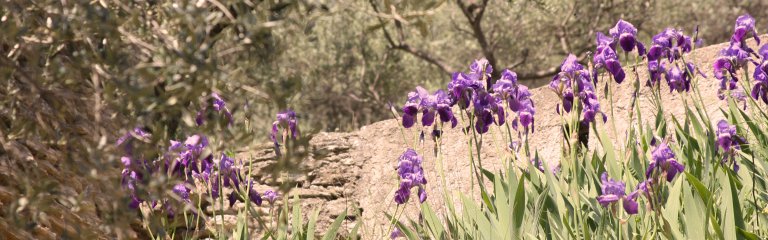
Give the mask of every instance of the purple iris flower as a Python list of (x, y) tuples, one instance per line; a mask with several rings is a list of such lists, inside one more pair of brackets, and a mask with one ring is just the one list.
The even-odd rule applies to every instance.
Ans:
[(205, 114), (204, 110), (201, 110), (197, 112), (195, 120), (196, 124), (199, 126), (203, 125), (205, 121)]
[[(290, 135), (292, 139), (296, 139), (300, 134), (298, 127), (296, 115), (294, 111), (290, 110), (286, 110), (277, 114), (275, 123), (273, 121), (272, 129), (270, 137), (276, 147), (280, 147), (279, 138), (278, 140), (279, 129), (282, 128), (283, 130), (283, 135), (287, 136), (290, 130)], [(286, 141), (285, 137), (281, 140)]]
[(417, 154), (415, 150), (411, 149), (407, 149), (399, 158), (398, 163), (398, 174), (400, 178), (400, 184), (398, 189), (395, 194), (395, 202), (398, 204), (403, 204), (407, 202), (410, 197), (411, 188), (418, 187), (418, 195), (420, 202), (426, 201), (427, 195), (424, 187), (427, 183), (421, 164), (422, 162), (422, 157)]
[(248, 195), (251, 202), (252, 202), (258, 206), (261, 206), (262, 204), (262, 200), (261, 196), (257, 191), (252, 189), (249, 193)]
[[(517, 74), (509, 69), (502, 70), (502, 76), (496, 82), (492, 87), (493, 91), (504, 99), (508, 99), (512, 97), (517, 89), (519, 85), (518, 84)], [(511, 103), (510, 104), (510, 108), (512, 108)]]
[[(713, 64), (713, 69), (714, 75), (716, 79), (720, 80), (720, 88), (718, 92), (719, 99), (725, 99), (724, 91), (728, 90), (732, 90), (737, 87), (736, 82), (738, 81), (738, 77), (736, 75), (736, 70), (729, 58), (723, 56), (719, 56)], [(728, 73), (727, 77), (725, 73)]]
[[(563, 102), (563, 108), (566, 112), (570, 112), (574, 101), (574, 92), (573, 88), (574, 84), (578, 87), (578, 96), (582, 106), (582, 124), (587, 124), (593, 122), (598, 114), (602, 115), (604, 122), (608, 117), (600, 111), (600, 106), (593, 83), (590, 76), (589, 71), (584, 68), (583, 65), (579, 64), (577, 59), (574, 55), (570, 54), (564, 61), (561, 66), (561, 72), (556, 75), (549, 84), (550, 89), (553, 89), (561, 98)], [(556, 110), (560, 114), (559, 105)]]
[(474, 94), (474, 92), (480, 89), (483, 89), (483, 83), (481, 78), (483, 75), (474, 71), (479, 71), (477, 65), (479, 60), (476, 60), (472, 65), (476, 67), (470, 67), (476, 69), (471, 71), (469, 75), (461, 72), (455, 72), (452, 76), (452, 80), (447, 84), (447, 88), (450, 96), (452, 100), (452, 104), (458, 104), (460, 109), (464, 109), (468, 108), (471, 102), (471, 99)]
[(454, 104), (458, 104), (460, 109), (464, 109), (468, 108), (472, 96), (475, 90), (482, 88), (482, 83), (472, 80), (471, 80), (467, 74), (459, 72), (455, 72), (452, 77), (452, 81), (448, 83), (447, 88), (451, 95)]
[(687, 75), (676, 66), (674, 66), (666, 73), (666, 79), (668, 84), (670, 88), (670, 93), (674, 90), (679, 92), (688, 91), (690, 87), (690, 79), (688, 79)]
[(515, 89), (511, 92), (509, 94), (506, 98), (502, 98), (508, 100), (508, 105), (509, 109), (515, 112), (522, 110), (528, 103), (532, 102), (531, 98), (531, 94), (529, 91), (528, 87), (521, 85), (517, 85)]
[(227, 198), (229, 203), (229, 207), (233, 207), (237, 201), (238, 200), (238, 196), (236, 192), (234, 191), (233, 191), (229, 193)]
[(402, 109), (404, 113), (402, 119), (402, 123), (405, 128), (411, 128), (417, 119), (418, 112), (422, 112), (422, 120), (421, 122), (423, 126), (431, 126), (434, 122), (436, 115), (439, 116), (440, 122), (451, 122), (451, 126), (455, 128), (457, 121), (451, 110), (452, 101), (448, 95), (442, 90), (437, 90), (434, 94), (430, 95), (424, 88), (417, 86), (416, 91), (410, 92), (408, 95), (408, 99)]
[(135, 127), (133, 130), (126, 133), (122, 136), (118, 138), (115, 144), (117, 146), (122, 146), (122, 149), (127, 156), (133, 156), (133, 147), (135, 141), (140, 141), (147, 142), (152, 135), (142, 128), (140, 127)]
[(214, 156), (210, 155), (209, 156), (203, 159), (199, 162), (200, 166), (199, 170), (197, 165), (193, 165), (192, 168), (192, 172), (191, 176), (197, 179), (199, 179), (205, 182), (208, 182), (213, 172), (214, 163), (213, 162), (213, 157)]
[(428, 110), (432, 114), (436, 111), (438, 115), (441, 122), (451, 122), (451, 126), (455, 128), (457, 121), (452, 111), (452, 101), (449, 96), (446, 92), (442, 90), (438, 90), (428, 98), (430, 104)]
[[(558, 75), (554, 76), (549, 85), (549, 88), (555, 92), (561, 99), (564, 112), (570, 112), (573, 105), (574, 95), (572, 85), (570, 79), (567, 78), (558, 74)], [(556, 105), (556, 110), (559, 115), (560, 112), (560, 104)]]
[[(203, 152), (208, 145), (209, 144), (207, 139), (205, 136), (197, 135), (192, 135), (184, 141), (183, 145), (186, 151), (182, 152), (181, 156), (183, 156), (182, 162), (184, 162), (184, 166), (188, 166), (190, 162), (197, 160)], [(172, 146), (173, 148), (173, 143)]]
[(733, 90), (737, 88), (738, 78), (736, 72), (743, 67), (749, 62), (755, 62), (751, 58), (749, 52), (736, 45), (731, 44), (728, 48), (723, 49), (713, 64), (713, 71), (716, 79), (720, 80), (720, 88), (718, 92), (719, 99), (725, 99), (725, 92), (729, 90)]
[(409, 128), (413, 126), (416, 120), (418, 113), (420, 109), (422, 99), (427, 97), (428, 93), (426, 90), (419, 86), (417, 86), (415, 91), (408, 93), (407, 101), (406, 102), (402, 109), (404, 113), (402, 119), (402, 123), (405, 128)]
[(666, 174), (667, 181), (671, 182), (678, 173), (682, 173), (684, 170), (684, 166), (679, 163), (675, 160), (675, 155), (665, 142), (661, 142), (660, 144), (655, 147), (651, 154), (652, 156), (652, 160), (646, 172), (646, 178), (650, 178), (655, 173), (657, 169)]
[[(574, 83), (578, 84), (579, 82), (590, 81), (589, 73), (582, 65), (578, 63), (578, 59), (573, 54), (569, 54), (560, 66), (561, 71), (556, 75), (554, 76), (549, 85), (549, 88), (553, 90), (562, 99), (562, 106), (565, 112), (570, 112), (574, 102), (574, 92), (573, 87)], [(556, 109), (560, 113), (560, 106), (558, 105)]]
[[(473, 98), (473, 104), (474, 114), (476, 118), (475, 128), (478, 133), (483, 134), (487, 132), (492, 124), (503, 125), (506, 117), (504, 108), (501, 99), (483, 90), (481, 90), (476, 92)], [(495, 114), (498, 118), (493, 118)]]
[(735, 29), (733, 34), (731, 38), (731, 45), (737, 44), (744, 49), (749, 52), (753, 52), (753, 50), (748, 47), (746, 43), (746, 39), (750, 33), (755, 40), (758, 46), (760, 45), (760, 41), (759, 36), (755, 28), (755, 19), (748, 14), (737, 17), (735, 25)]
[(720, 120), (717, 125), (717, 138), (718, 146), (724, 151), (728, 151), (732, 149), (732, 148), (736, 149), (740, 149), (739, 145), (738, 145), (740, 141), (738, 136), (736, 132), (736, 126), (728, 124), (727, 120)]
[(597, 32), (596, 35), (596, 46), (608, 46), (612, 49), (616, 50), (616, 43), (615, 38), (611, 35), (606, 35), (601, 32)]
[(706, 77), (701, 71), (695, 68), (693, 64), (689, 62), (685, 65), (688, 71), (682, 70), (676, 66), (672, 66), (666, 74), (666, 79), (670, 89), (670, 92), (674, 91), (681, 92), (690, 90), (691, 76), (687, 73), (695, 74), (697, 73), (702, 76)]
[(216, 111), (227, 110), (226, 108), (226, 104), (222, 98), (217, 93), (213, 93), (212, 95), (213, 101), (213, 106)]
[(165, 163), (163, 166), (165, 167), (165, 171), (182, 176), (189, 176), (189, 174), (196, 176), (202, 173), (203, 170), (208, 167), (213, 157), (212, 155), (203, 156), (204, 149), (208, 146), (208, 140), (206, 137), (198, 135), (192, 135), (182, 142), (171, 140), (171, 144), (168, 148), (168, 152), (164, 154)]
[(527, 129), (531, 129), (532, 132), (536, 130), (534, 125), (535, 119), (534, 117), (535, 113), (535, 108), (532, 101), (527, 101), (522, 104), (517, 113), (517, 117), (514, 121), (513, 126), (516, 130), (518, 121), (524, 128), (527, 133)]
[(197, 135), (192, 135), (186, 139), (183, 143), (178, 141), (171, 140), (168, 151), (165, 155), (165, 165), (166, 169), (173, 169), (169, 172), (181, 175), (186, 175), (190, 174), (197, 177), (209, 168), (212, 163), (212, 155), (203, 156), (204, 150), (208, 145), (208, 141), (205, 136)]
[[(202, 156), (208, 144), (207, 138), (200, 135), (192, 135), (183, 142), (175, 141), (171, 141), (171, 145), (165, 155), (165, 164), (166, 170), (160, 172), (167, 172), (186, 179), (188, 184), (192, 184), (194, 179), (199, 179), (203, 182), (211, 184), (210, 194), (214, 199), (218, 198), (221, 190), (220, 183), (225, 187), (231, 187), (237, 189), (240, 187), (240, 176), (234, 160), (222, 152), (218, 167), (218, 171), (214, 172), (213, 155)], [(172, 191), (186, 201), (188, 201), (189, 189), (183, 184), (177, 184)], [(231, 205), (238, 200), (236, 195), (230, 194), (227, 196)], [(184, 186), (186, 190), (182, 189)]]
[(719, 56), (727, 58), (737, 70), (747, 65), (748, 62), (751, 62), (757, 64), (752, 58), (749, 51), (737, 45), (730, 45), (729, 47), (724, 49), (720, 52)]
[(129, 190), (132, 195), (135, 194), (136, 186), (136, 185), (141, 179), (141, 174), (128, 168), (127, 168), (122, 171), (122, 175), (121, 184), (123, 188)]
[(190, 202), (190, 189), (186, 187), (187, 186), (183, 183), (179, 183), (174, 186), (172, 190), (176, 195), (184, 201), (186, 202)]
[(615, 26), (609, 30), (610, 36), (607, 36), (600, 32), (598, 32), (596, 41), (597, 47), (593, 60), (594, 64), (593, 80), (596, 84), (599, 69), (606, 69), (613, 77), (616, 82), (619, 83), (624, 82), (625, 74), (617, 55), (616, 43), (618, 42), (622, 49), (626, 52), (630, 52), (637, 48), (638, 55), (642, 57), (646, 56), (646, 51), (645, 47), (641, 42), (637, 41), (637, 29), (630, 23), (620, 19)]
[(483, 58), (474, 61), (470, 66), (470, 70), (469, 77), (477, 81), (481, 81), (481, 80), (490, 78), (493, 71), (493, 67), (492, 67), (487, 59)]
[[(753, 98), (757, 99), (765, 90), (764, 71), (767, 67), (763, 67), (752, 58), (754, 51), (746, 43), (747, 36), (751, 33), (759, 46), (760, 40), (755, 29), (755, 20), (750, 15), (746, 14), (737, 18), (734, 33), (731, 39), (731, 43), (729, 47), (722, 50), (713, 65), (713, 69), (715, 76), (720, 82), (720, 88), (718, 92), (718, 97), (725, 100), (725, 92), (736, 89), (738, 78), (735, 73), (749, 62), (759, 65), (754, 74), (756, 81), (755, 88), (751, 94)], [(766, 52), (768, 52), (768, 48), (762, 47), (758, 53), (765, 59)], [(764, 101), (768, 100), (763, 97)]]
[[(183, 141), (170, 140), (170, 145), (160, 158), (153, 161), (138, 161), (131, 155), (132, 145), (136, 139), (144, 141), (152, 135), (141, 128), (136, 128), (118, 140), (118, 145), (125, 145), (126, 151), (121, 160), (124, 166), (122, 173), (121, 186), (129, 192), (130, 200), (129, 207), (136, 208), (145, 200), (141, 199), (137, 193), (141, 190), (142, 179), (158, 177), (181, 181), (171, 188), (170, 194), (174, 195), (185, 202), (191, 202), (190, 198), (191, 190), (188, 186), (194, 185), (198, 180), (212, 187), (209, 193), (215, 199), (222, 190), (220, 186), (235, 188), (228, 196), (229, 201), (231, 205), (240, 200), (238, 194), (240, 178), (239, 168), (235, 166), (235, 161), (224, 154), (222, 154), (217, 170), (213, 162), (213, 154), (207, 154), (206, 149), (209, 144), (207, 138), (201, 135), (191, 135)], [(164, 211), (168, 217), (173, 217), (178, 209), (173, 209), (167, 197), (150, 201), (149, 205), (151, 209)], [(220, 111), (226, 110), (225, 104), (218, 95), (214, 95), (213, 109)], [(259, 203), (259, 194), (254, 191), (248, 194), (251, 201)], [(155, 209), (158, 202), (165, 206), (160, 209)]]
[(264, 192), (263, 198), (265, 199), (272, 205), (274, 204), (278, 197), (278, 193), (272, 190), (268, 190)]
[[(221, 96), (217, 93), (212, 93), (211, 96), (213, 108), (216, 112), (223, 112), (229, 121), (228, 124), (232, 124), (234, 119), (230, 111), (226, 106), (226, 103)], [(205, 113), (209, 108), (209, 104), (205, 103), (202, 109), (199, 111), (197, 113), (195, 121), (198, 126), (203, 125), (205, 121)]]
[(735, 125), (731, 125), (725, 120), (720, 120), (717, 125), (716, 136), (717, 134), (717, 142), (719, 149), (723, 151), (723, 158), (722, 163), (725, 164), (731, 161), (733, 165), (733, 170), (738, 173), (739, 167), (735, 159), (736, 151), (741, 149), (740, 144), (746, 144), (746, 139), (742, 138), (737, 134), (737, 130)]
[(637, 214), (638, 210), (638, 205), (634, 198), (630, 198), (629, 196), (626, 196), (625, 188), (625, 184), (621, 181), (616, 181), (612, 179), (608, 178), (607, 173), (604, 172), (601, 176), (601, 180), (602, 184), (601, 189), (602, 195), (598, 196), (597, 199), (598, 202), (605, 207), (607, 207), (611, 204), (622, 200), (624, 209), (628, 214)]
[(585, 69), (584, 66), (579, 63), (578, 60), (575, 55), (571, 54), (569, 54), (561, 65), (561, 72), (570, 73), (568, 74), (580, 71)]
[(137, 209), (143, 201), (143, 200), (139, 198), (134, 194), (133, 194), (130, 196), (131, 200), (129, 203), (129, 208), (133, 209)]
[(391, 234), (390, 235), (390, 239), (395, 239), (400, 238), (405, 236), (401, 231), (399, 228), (400, 227), (395, 227)]
[(667, 71), (665, 66), (661, 61), (657, 60), (649, 60), (647, 65), (648, 67), (648, 71), (650, 76), (649, 80), (646, 84), (647, 86), (652, 87), (657, 86), (658, 88), (658, 85), (661, 81), (662, 74), (663, 74)]
[(502, 76), (493, 86), (494, 94), (507, 101), (510, 110), (516, 113), (517, 115), (514, 121), (513, 127), (517, 130), (517, 123), (520, 122), (526, 130), (529, 129), (529, 125), (533, 130), (534, 117), (535, 113), (535, 108), (531, 99), (531, 95), (527, 87), (517, 83), (517, 76), (515, 72), (506, 69), (502, 72)]
[[(631, 192), (628, 196), (628, 198), (633, 199), (637, 199), (637, 197), (641, 195), (645, 196), (648, 201), (649, 199), (649, 205), (651, 209), (655, 209), (655, 205), (657, 205), (662, 202), (661, 195), (659, 194), (655, 194), (651, 189), (654, 185), (654, 179), (650, 178), (643, 181), (636, 186), (635, 190)], [(653, 196), (656, 196), (654, 200)]]
[(217, 199), (218, 198), (220, 194), (220, 190), (219, 186), (220, 184), (218, 176), (213, 176), (210, 181), (211, 185), (210, 195), (211, 195), (213, 199)]
[(610, 35), (615, 39), (618, 39), (619, 44), (625, 52), (630, 52), (635, 49), (637, 49), (639, 55), (644, 56), (646, 50), (644, 46), (641, 42), (637, 41), (637, 29), (630, 23), (623, 20), (619, 20), (613, 28), (609, 30)]
[(681, 31), (671, 28), (667, 28), (662, 32), (654, 36), (652, 39), (653, 44), (648, 51), (647, 56), (649, 60), (657, 60), (661, 58), (667, 58), (669, 62), (679, 59), (683, 53), (689, 53), (692, 49), (691, 37), (685, 36)]
[[(574, 93), (572, 88), (568, 88), (563, 91), (563, 95), (562, 97), (563, 101), (562, 106), (564, 111), (566, 112), (570, 112), (573, 106), (574, 100)], [(556, 110), (559, 114), (560, 113), (559, 106), (558, 106)]]
[(235, 160), (231, 158), (222, 152), (221, 157), (219, 164), (219, 173), (223, 181), (223, 187), (230, 187), (235, 186), (233, 187), (239, 188), (240, 186), (239, 182), (238, 169), (235, 165)]
[(140, 162), (135, 161), (133, 158), (133, 145), (135, 140), (145, 140), (152, 136), (142, 128), (137, 127), (122, 136), (117, 140), (116, 145), (119, 146), (123, 145), (123, 149), (125, 156), (121, 157), (121, 162), (124, 167), (121, 173), (121, 187), (127, 191), (130, 199), (128, 206), (133, 209), (137, 209), (144, 200), (138, 197), (137, 192), (137, 184), (139, 184), (143, 178), (142, 171), (136, 171), (139, 170), (143, 170), (144, 166), (142, 166)]
[(625, 73), (618, 58), (615, 51), (606, 45), (598, 46), (596, 53), (593, 58), (594, 65), (593, 81), (596, 82), (597, 75), (597, 71), (604, 68), (611, 74), (616, 82), (619, 83), (623, 82), (625, 77)]
[(131, 168), (134, 164), (132, 159), (131, 158), (127, 156), (123, 156), (122, 158), (121, 156), (121, 163), (124, 165), (124, 169), (131, 169)]
[[(574, 101), (574, 94), (573, 90), (570, 86), (570, 82), (567, 88), (564, 88), (562, 94), (561, 99), (562, 97), (562, 106), (563, 110), (565, 113), (569, 113), (573, 107)], [(560, 110), (560, 105), (559, 103), (557, 107), (556, 105), (556, 111), (559, 115), (561, 113)]]
[(258, 206), (261, 206), (263, 201), (262, 197), (255, 188), (255, 182), (252, 180), (246, 180), (247, 184), (246, 184), (248, 187), (248, 191), (247, 195), (248, 195), (250, 201)]
[(600, 105), (591, 82), (586, 82), (581, 89), (583, 89), (579, 94), (582, 105), (582, 124), (586, 125), (595, 121), (596, 117), (601, 114), (604, 122), (607, 121), (607, 116), (600, 110)]
[(401, 183), (401, 187), (395, 192), (395, 196), (394, 198), (395, 202), (399, 204), (403, 204), (408, 201), (408, 200), (410, 196), (410, 189), (404, 188), (402, 186), (402, 181)]
[(753, 99), (761, 99), (764, 103), (768, 104), (768, 45), (765, 45), (760, 48), (759, 52), (762, 57), (762, 61), (756, 68), (753, 74), (755, 81), (751, 94)]

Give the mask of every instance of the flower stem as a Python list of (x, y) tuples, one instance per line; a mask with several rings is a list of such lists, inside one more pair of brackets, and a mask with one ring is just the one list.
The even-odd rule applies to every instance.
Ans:
[(468, 112), (467, 113), (469, 116), (470, 127), (473, 135), (474, 142), (477, 146), (476, 147), (476, 153), (478, 161), (478, 165), (476, 167), (474, 159), (472, 156), (472, 139), (469, 140), (469, 147), (470, 159), (471, 163), (474, 174), (477, 179), (481, 194), (486, 193), (484, 183), (482, 176), (482, 165), (480, 161), (481, 155), (481, 148), (480, 143), (477, 138), (477, 134), (475, 129), (473, 125), (473, 119), (474, 119), (473, 115)]
[[(387, 234), (391, 232), (392, 231), (392, 227), (395, 225), (396, 217), (396, 216), (399, 218), (398, 210), (400, 210), (401, 205), (398, 204), (396, 207), (395, 214), (392, 215), (390, 219), (390, 223), (388, 229), (384, 234)], [(404, 208), (403, 209), (404, 211)]]
[[(449, 192), (447, 188), (444, 171), (443, 159), (442, 148), (442, 131), (443, 123), (441, 122), (439, 123), (440, 129), (440, 135), (436, 136), (436, 142), (435, 142), (437, 149), (437, 159), (438, 169), (440, 177), (441, 185), (443, 189), (442, 193), (444, 200), (444, 204), (448, 204), (453, 202), (448, 199), (450, 197), (448, 193)], [(452, 209), (452, 205), (450, 208)]]
[(616, 127), (614, 113), (614, 104), (613, 91), (612, 87), (613, 83), (612, 81), (613, 77), (610, 77), (607, 84), (608, 84), (608, 95), (611, 112), (611, 123), (613, 130), (614, 139), (616, 139), (618, 135), (618, 130)]
[(477, 165), (478, 169), (477, 168), (476, 173), (478, 180), (479, 185), (480, 183), (480, 187), (484, 192), (484, 183), (482, 175), (482, 169), (483, 171), (481, 156), (481, 151), (482, 135), (479, 142), (477, 136), (477, 134), (474, 128), (472, 128), (474, 141), (476, 146), (476, 151), (478, 166)]
[[(219, 224), (220, 232), (221, 233), (223, 233), (224, 217), (224, 197), (223, 180), (220, 173), (219, 175), (218, 173), (218, 178), (219, 196), (221, 212), (220, 214), (221, 216), (221, 223)], [(219, 171), (221, 171), (221, 165), (219, 165)]]
[[(744, 76), (745, 81), (746, 79), (746, 83), (741, 83), (744, 90), (745, 94), (750, 94), (752, 90), (747, 88), (751, 85), (747, 67), (746, 65), (743, 72)], [(754, 204), (757, 205), (756, 193), (755, 192), (756, 188), (755, 183), (755, 171), (750, 171), (752, 175), (752, 187), (751, 191), (753, 199)], [(756, 227), (753, 223), (753, 229), (757, 230), (759, 235), (760, 228), (759, 218), (760, 220), (759, 214), (756, 214)], [(753, 167), (756, 167), (754, 159), (754, 152), (750, 159)], [(755, 102), (750, 96), (746, 98), (750, 98), (750, 102)], [(733, 160), (735, 165), (736, 160), (734, 156)], [(763, 110), (758, 107), (759, 112)], [(757, 213), (760, 210), (755, 209)], [(754, 107), (758, 104), (753, 104)]]
[[(757, 202), (756, 195), (755, 190), (756, 192), (755, 179), (755, 171), (751, 171), (752, 175), (752, 187), (751, 191), (752, 193), (753, 201), (757, 207)], [(757, 235), (760, 235), (760, 225), (759, 218), (760, 220), (759, 212), (759, 208), (758, 210), (755, 206), (755, 212), (759, 214), (756, 214), (756, 225), (753, 225), (753, 230), (757, 231)], [(751, 160), (753, 167), (756, 167), (754, 158), (754, 154), (752, 154), (751, 159)]]
[(617, 239), (622, 239), (622, 235), (621, 216), (621, 211), (618, 211), (617, 224), (616, 223), (617, 231)]

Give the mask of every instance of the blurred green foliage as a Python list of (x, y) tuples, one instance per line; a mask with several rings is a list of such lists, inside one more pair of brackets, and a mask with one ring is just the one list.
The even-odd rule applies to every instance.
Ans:
[[(699, 25), (701, 38), (710, 43), (726, 41), (730, 33), (731, 19), (746, 12), (758, 19), (758, 30), (768, 16), (768, 3), (759, 1), (572, 1), (550, 0), (511, 1), (428, 1), (218, 0), (172, 1), (66, 0), (10, 0), (0, 3), (0, 101), (0, 156), (7, 156), (0, 185), (13, 189), (15, 198), (27, 197), (28, 202), (7, 207), (2, 217), (26, 212), (21, 222), (37, 220), (36, 213), (53, 201), (59, 202), (63, 209), (78, 209), (82, 200), (97, 196), (93, 216), (119, 216), (121, 212), (103, 192), (114, 188), (119, 181), (117, 150), (112, 144), (117, 137), (136, 126), (145, 126), (154, 133), (152, 142), (163, 144), (184, 132), (199, 131), (226, 140), (213, 143), (233, 149), (267, 141), (268, 127), (277, 111), (290, 108), (299, 113), (303, 129), (309, 131), (346, 131), (390, 117), (387, 102), (400, 103), (408, 91), (419, 83), (434, 88), (446, 84), (450, 71), (466, 68), (462, 64), (491, 53), (495, 56), (494, 66), (511, 66), (533, 85), (540, 84), (569, 51), (586, 56), (596, 29), (608, 29), (620, 18), (635, 23), (645, 40), (668, 25), (690, 30)], [(222, 93), (237, 118), (247, 120), (245, 126), (226, 129), (221, 124), (205, 129), (194, 129), (193, 119), (201, 101), (212, 92)], [(83, 185), (59, 186), (64, 179), (51, 178), (59, 172), (72, 172), (81, 177)], [(477, 16), (481, 5), (484, 12), (478, 33), (466, 16)], [(109, 217), (108, 224), (122, 224), (118, 217)], [(427, 62), (427, 55), (437, 60)]]

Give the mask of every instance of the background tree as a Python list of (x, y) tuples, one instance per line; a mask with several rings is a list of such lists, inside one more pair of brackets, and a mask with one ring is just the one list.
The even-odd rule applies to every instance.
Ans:
[(740, 14), (747, 12), (755, 16), (763, 16), (767, 14), (764, 10), (765, 3), (745, 2), (696, 1), (691, 3), (689, 8), (681, 8), (666, 1), (615, 1), (611, 0), (591, 1), (500, 1), (482, 0), (382, 1), (368, 0), (379, 22), (370, 28), (382, 31), (383, 39), (390, 49), (401, 51), (432, 65), (434, 69), (449, 75), (456, 71), (463, 71), (467, 67), (461, 64), (480, 57), (487, 58), (494, 68), (493, 77), (497, 79), (504, 68), (514, 69), (521, 80), (533, 81), (533, 85), (540, 85), (557, 72), (559, 63), (570, 53), (578, 55), (582, 62), (595, 47), (594, 37), (597, 31), (607, 33), (620, 18), (632, 23), (640, 30), (645, 43), (653, 36), (669, 25), (692, 33), (696, 26), (701, 26), (700, 38), (710, 42), (721, 42), (728, 38), (727, 30), (731, 24), (726, 21), (716, 21), (717, 18), (734, 19)]

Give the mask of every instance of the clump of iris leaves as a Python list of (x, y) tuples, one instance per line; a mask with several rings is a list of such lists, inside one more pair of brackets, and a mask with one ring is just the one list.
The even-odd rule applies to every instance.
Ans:
[[(406, 150), (398, 161), (399, 186), (393, 198), (398, 208), (390, 214), (389, 238), (425, 239), (762, 239), (768, 236), (768, 197), (765, 178), (768, 167), (768, 116), (765, 111), (768, 103), (768, 44), (762, 46), (752, 17), (745, 15), (737, 18), (730, 44), (720, 52), (712, 66), (699, 66), (696, 59), (686, 59), (697, 45), (696, 30), (689, 37), (683, 30), (668, 28), (653, 37), (646, 45), (637, 39), (637, 29), (630, 23), (620, 20), (607, 34), (597, 33), (595, 51), (585, 67), (575, 55), (567, 56), (549, 86), (561, 99), (555, 111), (560, 115), (562, 139), (551, 141), (562, 145), (560, 159), (541, 159), (528, 143), (529, 137), (533, 137), (535, 108), (528, 88), (517, 83), (516, 74), (508, 69), (492, 86), (484, 85), (492, 68), (484, 59), (473, 61), (468, 73), (456, 73), (446, 89), (431, 94), (420, 88), (410, 94), (403, 108), (402, 126), (412, 128), (421, 115), (421, 128), (415, 142), (404, 136)], [(466, 138), (470, 164), (469, 175), (475, 181), (471, 193), (455, 193), (448, 189), (423, 190), (430, 188), (421, 165), (424, 156), (435, 154), (439, 175), (437, 181), (443, 181), (441, 141), (442, 128), (460, 127)], [(728, 106), (721, 110), (724, 119), (711, 119), (697, 85), (702, 81), (719, 81), (718, 97)], [(508, 142), (503, 159), (481, 159), (481, 145), (483, 137), (496, 139), (499, 135)], [(661, 91), (661, 81), (665, 82), (671, 94), (677, 94), (685, 111), (682, 115), (665, 114)], [(629, 121), (622, 147), (615, 145), (605, 128), (616, 126), (613, 117), (625, 113)], [(613, 107), (612, 84), (633, 89), (630, 109), (619, 111)], [(643, 121), (639, 98), (648, 98), (653, 110), (652, 122)], [(436, 213), (427, 200), (427, 191), (443, 199), (445, 212)], [(507, 170), (495, 173), (483, 168), (482, 161), (503, 161)], [(420, 211), (417, 219), (411, 219), (403, 215), (406, 204), (415, 204)], [(437, 151), (419, 152), (425, 138), (435, 140)], [(638, 67), (647, 67), (647, 79), (639, 79)], [(758, 43), (757, 52), (745, 43), (751, 37)], [(714, 76), (706, 76), (701, 68), (711, 68)], [(639, 95), (641, 88), (649, 88), (649, 94)], [(589, 144), (591, 133), (598, 142)], [(499, 128), (489, 133), (488, 128)]]
[[(607, 34), (596, 33), (596, 50), (583, 61), (572, 54), (565, 59), (548, 86), (560, 99), (556, 110), (563, 138), (550, 140), (561, 144), (560, 159), (541, 159), (528, 139), (535, 136), (535, 104), (527, 87), (518, 83), (514, 70), (505, 69), (497, 80), (489, 81), (493, 67), (484, 59), (475, 60), (466, 72), (456, 72), (445, 89), (431, 93), (420, 87), (408, 94), (400, 112), (392, 106), (393, 114), (401, 121), (404, 152), (396, 161), (398, 179), (392, 201), (397, 207), (386, 215), (390, 220), (384, 230), (371, 226), (361, 232), (359, 220), (345, 236), (350, 239), (386, 238), (429, 239), (762, 239), (768, 236), (768, 195), (766, 185), (768, 160), (768, 44), (762, 46), (752, 17), (745, 15), (737, 18), (730, 44), (721, 51), (711, 66), (699, 66), (696, 59), (689, 59), (698, 42), (696, 28), (689, 37), (682, 29), (666, 28), (644, 45), (637, 37), (637, 28), (621, 19)], [(232, 153), (212, 154), (205, 136), (193, 135), (183, 141), (169, 142), (168, 153), (152, 161), (142, 159), (131, 152), (133, 140), (140, 140), (148, 135), (138, 127), (119, 141), (125, 149), (123, 187), (131, 193), (131, 206), (141, 210), (144, 218), (160, 217), (165, 233), (150, 233), (154, 239), (171, 234), (180, 226), (193, 229), (224, 211), (224, 206), (242, 202), (246, 205), (238, 212), (236, 227), (228, 233), (220, 225), (217, 236), (241, 239), (257, 236), (267, 239), (314, 239), (319, 208), (315, 210), (304, 224), (298, 196), (280, 206), (277, 191), (258, 192), (251, 177), (253, 167), (235, 159)], [(438, 187), (445, 186), (442, 149), (443, 129), (458, 128), (464, 134), (470, 167), (466, 173), (473, 186), (470, 192), (460, 193)], [(277, 114), (271, 136), (277, 158), (287, 158), (284, 154), (300, 136), (295, 113), (289, 110)], [(136, 189), (142, 179), (160, 176), (179, 180), (166, 198), (151, 199)], [(718, 98), (725, 102), (721, 119), (711, 119), (698, 86), (701, 81), (718, 81)], [(212, 112), (224, 116), (229, 124), (237, 124), (219, 95), (212, 93), (210, 103), (198, 113), (197, 125), (203, 125)], [(685, 108), (682, 115), (665, 114), (661, 91), (662, 80)], [(502, 159), (482, 159), (483, 138), (504, 138)], [(614, 110), (612, 86), (633, 89), (630, 109)], [(620, 114), (628, 116), (626, 138), (617, 146), (605, 128), (616, 128), (614, 118)], [(421, 164), (428, 155), (436, 161), (438, 176), (429, 182)], [(334, 239), (348, 213), (344, 212), (331, 224), (323, 239)], [(653, 110), (652, 122), (643, 122), (639, 98), (648, 98)], [(501, 161), (505, 167), (504, 171), (493, 172), (483, 167), (483, 161)], [(415, 220), (404, 214), (407, 204), (414, 204), (420, 212)], [(427, 200), (431, 197), (441, 198), (444, 204), (437, 213)], [(249, 219), (258, 219), (260, 232), (249, 232)], [(424, 141), (435, 141), (435, 150), (424, 150)], [(220, 209), (208, 217), (203, 209), (207, 206)], [(637, 72), (638, 67), (647, 68), (647, 77), (641, 79)], [(758, 45), (757, 51), (746, 44), (751, 37)], [(256, 207), (265, 205), (268, 201), (268, 213), (259, 212)], [(702, 68), (712, 69), (712, 77), (704, 74)], [(641, 88), (648, 88), (647, 94), (640, 94)]]

